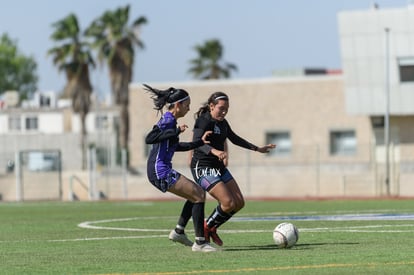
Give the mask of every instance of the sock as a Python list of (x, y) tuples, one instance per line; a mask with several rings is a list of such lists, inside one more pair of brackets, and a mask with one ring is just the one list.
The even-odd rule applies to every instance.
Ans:
[(195, 237), (195, 240), (198, 245), (202, 245), (202, 244), (206, 243), (205, 238), (203, 237)]
[(184, 234), (184, 230), (188, 222), (192, 215), (193, 207), (194, 204), (191, 202), (187, 200), (184, 205), (176, 227), (175, 229), (176, 233), (180, 234)]
[(176, 233), (180, 234), (184, 234), (185, 232), (184, 231), (184, 227), (181, 226), (177, 224), (174, 230), (175, 230)]
[(194, 203), (192, 209), (192, 215), (194, 227), (195, 235), (195, 239), (197, 244), (201, 244), (205, 243), (204, 232), (204, 215), (205, 205), (204, 201), (199, 203)]
[(222, 210), (220, 205), (218, 205), (207, 220), (207, 226), (210, 228), (214, 227), (217, 228), (223, 224), (227, 221), (232, 217), (232, 214), (229, 214), (225, 212)]

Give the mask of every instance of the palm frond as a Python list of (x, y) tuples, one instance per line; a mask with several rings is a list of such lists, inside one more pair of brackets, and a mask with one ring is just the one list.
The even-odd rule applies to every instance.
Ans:
[(191, 66), (188, 72), (196, 78), (203, 79), (217, 79), (222, 77), (229, 78), (231, 74), (231, 71), (236, 71), (237, 69), (236, 65), (229, 63), (221, 64), (222, 59), (224, 50), (219, 40), (217, 39), (211, 39), (204, 42), (204, 44), (194, 46), (194, 49), (197, 54), (197, 58), (191, 59), (190, 62)]

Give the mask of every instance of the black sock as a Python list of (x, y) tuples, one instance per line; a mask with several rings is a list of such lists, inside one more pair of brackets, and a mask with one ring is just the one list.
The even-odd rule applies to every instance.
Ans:
[(188, 222), (192, 215), (193, 207), (194, 204), (191, 201), (187, 200), (184, 205), (176, 227), (175, 229), (176, 233), (181, 234), (185, 233), (184, 232), (184, 230)]
[(204, 232), (204, 215), (205, 205), (204, 201), (199, 203), (194, 203), (193, 206), (192, 211), (193, 225), (194, 223), (195, 239), (197, 244), (201, 244), (205, 243)]
[(232, 217), (232, 214), (229, 214), (225, 212), (222, 210), (220, 205), (218, 205), (207, 220), (207, 224), (209, 228), (215, 227), (217, 228), (223, 224), (227, 221)]

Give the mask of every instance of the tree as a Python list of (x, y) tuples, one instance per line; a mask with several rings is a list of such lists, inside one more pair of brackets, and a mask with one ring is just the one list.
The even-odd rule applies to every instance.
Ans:
[(119, 144), (122, 149), (127, 149), (128, 145), (129, 131), (129, 115), (128, 111), (129, 99), (129, 84), (132, 80), (134, 57), (134, 46), (143, 50), (144, 46), (139, 36), (139, 30), (141, 26), (147, 23), (147, 19), (142, 16), (133, 21), (132, 25), (128, 27), (129, 15), (129, 5), (119, 8), (114, 11), (107, 11), (102, 15), (93, 21), (84, 34), (94, 39), (93, 46), (98, 52), (98, 60), (102, 61), (106, 61), (109, 70), (112, 93), (116, 104), (120, 106)]
[(212, 79), (229, 78), (231, 75), (231, 71), (237, 71), (236, 65), (229, 63), (220, 64), (222, 59), (224, 50), (219, 40), (215, 39), (205, 41), (203, 45), (196, 45), (194, 48), (198, 55), (198, 57), (190, 60), (191, 66), (187, 73), (192, 74), (195, 78), (204, 79)]
[(81, 126), (82, 169), (86, 169), (86, 140), (87, 134), (85, 122), (91, 103), (92, 86), (90, 81), (89, 70), (90, 67), (95, 68), (95, 63), (91, 54), (90, 47), (87, 41), (83, 39), (79, 26), (77, 18), (74, 14), (69, 14), (68, 16), (52, 24), (54, 30), (51, 36), (52, 40), (60, 45), (49, 49), (48, 54), (52, 56), (54, 65), (58, 67), (58, 70), (65, 73), (67, 83), (64, 88), (62, 97), (67, 98), (71, 98), (74, 112), (80, 114)]
[(38, 78), (36, 70), (37, 70), (37, 64), (32, 57), (27, 57), (20, 53), (17, 46), (17, 42), (11, 40), (11, 39), (7, 34), (3, 34), (0, 38), (0, 94), (1, 94), (9, 90), (15, 90), (19, 92), (20, 99), (27, 99), (30, 94), (36, 91), (37, 87)]

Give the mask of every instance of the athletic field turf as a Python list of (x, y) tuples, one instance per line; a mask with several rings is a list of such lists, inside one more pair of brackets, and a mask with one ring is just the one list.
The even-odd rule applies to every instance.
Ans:
[[(0, 274), (215, 274), (414, 274), (414, 203), (410, 200), (317, 200), (311, 201), (247, 201), (244, 209), (218, 230), (225, 244), (218, 253), (194, 253), (190, 248), (168, 241), (167, 234), (175, 226), (183, 201), (143, 202), (48, 202), (0, 203)], [(285, 221), (292, 222), (299, 228), (300, 234), (299, 242), (291, 249), (276, 249), (273, 244), (272, 231), (277, 224)], [(215, 204), (212, 200), (206, 204), (206, 215), (210, 214)], [(193, 239), (191, 220), (186, 233)]]

